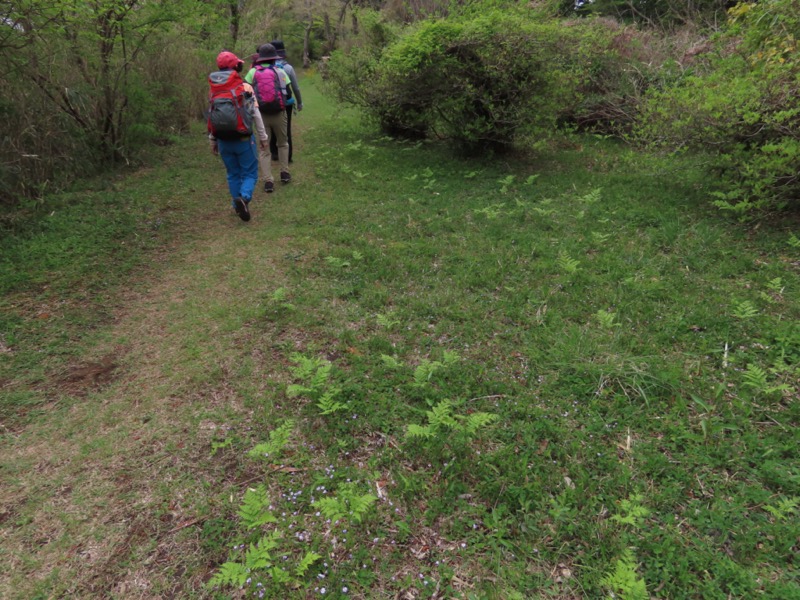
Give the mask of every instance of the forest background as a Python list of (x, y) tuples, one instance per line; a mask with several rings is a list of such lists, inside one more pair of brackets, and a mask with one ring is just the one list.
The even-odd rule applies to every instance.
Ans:
[[(363, 5), (350, 3), (130, 2), (2, 3), (2, 215), (0, 219), (0, 457), (0, 595), (11, 597), (432, 597), (797, 598), (800, 495), (796, 434), (799, 351), (796, 210), (798, 162), (798, 2), (562, 2)], [(244, 56), (273, 37), (282, 37), (301, 75), (307, 106), (296, 122), (300, 152), (292, 185), (256, 199), (252, 223), (223, 218), (224, 178), (204, 139), (205, 77), (222, 47)]]
[(783, 208), (796, 200), (800, 154), (797, 41), (800, 30), (797, 0), (733, 3), (722, 0), (624, 0), (507, 2), (502, 0), (381, 2), (342, 0), (263, 1), (255, 0), (146, 1), (142, 0), (42, 1), (0, 2), (0, 59), (4, 84), (0, 93), (0, 197), (5, 206), (34, 205), (77, 178), (119, 166), (140, 164), (154, 144), (167, 145), (204, 114), (206, 89), (204, 77), (221, 47), (247, 57), (266, 39), (284, 38), (294, 63), (308, 68), (324, 59), (331, 89), (339, 99), (360, 106), (391, 135), (451, 139), (459, 151), (536, 150), (560, 134), (588, 130), (674, 151), (701, 151), (718, 183), (714, 203), (741, 216), (765, 209)]

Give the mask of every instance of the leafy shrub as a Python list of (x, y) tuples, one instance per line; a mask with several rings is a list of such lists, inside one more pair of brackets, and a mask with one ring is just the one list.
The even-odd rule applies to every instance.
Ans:
[(692, 148), (710, 152), (712, 169), (719, 175), (720, 187), (715, 193), (715, 205), (744, 217), (755, 210), (782, 208), (797, 202), (800, 184), (800, 101), (796, 93), (797, 77), (800, 70), (795, 41), (800, 35), (800, 0), (771, 0), (757, 4), (740, 4), (730, 11), (730, 22), (727, 31), (716, 39), (716, 52), (710, 62), (708, 73), (689, 74), (671, 88), (651, 91), (643, 109), (639, 130), (645, 140), (675, 149)]
[(634, 122), (645, 89), (673, 75), (673, 70), (662, 68), (668, 57), (654, 36), (606, 19), (551, 20), (544, 17), (489, 10), (481, 13), (443, 20), (427, 20), (387, 36), (387, 27), (374, 19), (369, 26), (370, 37), (347, 53), (334, 54), (327, 71), (329, 88), (339, 100), (361, 107), (389, 134), (415, 139), (429, 137), (453, 140), (461, 150), (506, 149), (515, 144), (548, 137), (562, 123), (612, 133), (628, 132)]
[(479, 17), (445, 21), (425, 21), (410, 29), (371, 63), (371, 76), (361, 79), (358, 105), (366, 108), (388, 133), (418, 137), (426, 135), (455, 140), (462, 149), (510, 146), (520, 135), (533, 135), (553, 128), (560, 107), (570, 104), (570, 96), (575, 91), (575, 74), (569, 63), (568, 31), (553, 24), (523, 22), (513, 16), (492, 11)]

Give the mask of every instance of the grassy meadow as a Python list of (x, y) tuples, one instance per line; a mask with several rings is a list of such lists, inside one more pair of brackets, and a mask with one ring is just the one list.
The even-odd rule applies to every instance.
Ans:
[(320, 94), (313, 79), (304, 80), (305, 110), (294, 119), (296, 143), (292, 184), (255, 198), (251, 223), (242, 223), (231, 211), (221, 167), (200, 132), (163, 150), (156, 165), (140, 173), (93, 182), (53, 200), (34, 223), (8, 216), (0, 245), (0, 596), (11, 598), (624, 598), (800, 598), (800, 492), (798, 375), (800, 364), (800, 222), (794, 217), (740, 224), (709, 207), (710, 179), (698, 157), (652, 157), (598, 136), (571, 137), (529, 156), (456, 158), (443, 145), (386, 139)]

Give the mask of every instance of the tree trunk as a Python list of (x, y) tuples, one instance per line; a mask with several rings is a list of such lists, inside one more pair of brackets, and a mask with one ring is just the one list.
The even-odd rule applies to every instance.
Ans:
[(304, 31), (303, 54), (303, 68), (309, 68), (311, 64), (310, 55), (310, 37), (313, 26), (313, 22), (309, 22), (306, 26)]

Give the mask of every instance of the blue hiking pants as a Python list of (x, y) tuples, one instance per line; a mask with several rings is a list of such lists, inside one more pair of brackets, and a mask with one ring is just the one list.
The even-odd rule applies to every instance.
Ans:
[(255, 140), (252, 136), (251, 138), (241, 140), (218, 140), (219, 155), (222, 159), (227, 171), (227, 179), (232, 201), (240, 197), (247, 203), (251, 200), (258, 178), (258, 157)]

